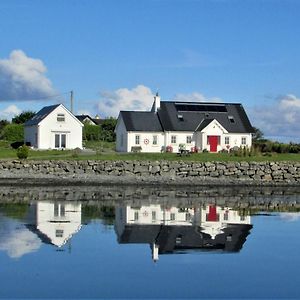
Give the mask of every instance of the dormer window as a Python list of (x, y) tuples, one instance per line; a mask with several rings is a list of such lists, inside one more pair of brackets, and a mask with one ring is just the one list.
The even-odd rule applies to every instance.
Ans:
[(228, 116), (228, 118), (231, 123), (235, 123), (234, 117), (232, 116)]
[(60, 122), (64, 122), (65, 120), (65, 114), (61, 113), (58, 113), (57, 116), (57, 121)]

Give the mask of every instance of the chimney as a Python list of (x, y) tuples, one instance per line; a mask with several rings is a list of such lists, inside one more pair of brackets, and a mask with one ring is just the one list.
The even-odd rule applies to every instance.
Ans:
[(160, 109), (160, 97), (158, 93), (158, 91), (154, 97), (154, 102), (152, 107), (152, 111), (155, 112), (159, 111), (157, 110)]

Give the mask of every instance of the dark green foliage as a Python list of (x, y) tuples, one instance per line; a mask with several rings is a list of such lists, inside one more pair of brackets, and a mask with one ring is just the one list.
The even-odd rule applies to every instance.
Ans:
[(5, 216), (19, 220), (21, 220), (25, 219), (26, 216), (28, 211), (28, 204), (18, 203), (19, 204), (13, 203), (0, 203), (0, 209), (4, 214)]
[(104, 120), (101, 125), (102, 133), (101, 140), (109, 142), (113, 142), (116, 140), (115, 129), (117, 123), (117, 119), (112, 117), (111, 117)]
[(101, 139), (101, 128), (98, 126), (85, 124), (83, 128), (83, 140), (92, 141), (102, 140)]
[(6, 120), (0, 120), (0, 130), (1, 132), (6, 125), (10, 124), (10, 122)]
[(20, 159), (27, 159), (27, 158), (29, 154), (29, 148), (25, 145), (21, 146), (17, 149), (17, 157)]
[(255, 127), (253, 127), (254, 131), (254, 133), (252, 135), (253, 141), (258, 141), (263, 139), (264, 138), (263, 135), (264, 135), (262, 131), (259, 129)]
[(22, 124), (7, 124), (3, 129), (1, 133), (1, 137), (0, 138), (4, 140), (14, 142), (19, 141), (23, 141), (24, 139), (24, 128)]
[(298, 144), (292, 143), (288, 144), (276, 142), (266, 141), (261, 141), (259, 142), (255, 142), (254, 145), (260, 152), (265, 153), (272, 153), (270, 152), (277, 153), (300, 153), (300, 144)]
[(116, 119), (111, 117), (112, 118), (105, 119), (100, 126), (91, 125), (85, 124), (83, 130), (83, 140), (88, 141), (97, 141), (114, 142), (116, 138), (115, 134), (114, 132), (117, 120)]
[(12, 119), (12, 123), (19, 124), (23, 124), (27, 121), (31, 119), (36, 113), (32, 111), (25, 111), (21, 113), (13, 118)]

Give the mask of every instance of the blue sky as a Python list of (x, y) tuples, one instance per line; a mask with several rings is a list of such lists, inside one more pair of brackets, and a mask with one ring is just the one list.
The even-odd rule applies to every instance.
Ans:
[[(74, 89), (75, 103), (75, 112), (102, 116), (117, 115), (120, 109), (147, 109), (151, 107), (153, 94), (158, 90), (163, 100), (180, 99), (190, 101), (208, 101), (241, 102), (245, 107), (254, 126), (261, 128), (267, 136), (285, 140), (300, 141), (300, 49), (300, 1), (292, 0), (133, 0), (124, 1), (108, 0), (65, 1), (61, 0), (28, 1), (0, 0), (0, 118), (9, 118), (21, 110), (38, 110), (45, 105), (62, 102), (69, 106), (69, 91)], [(53, 95), (62, 95), (57, 97), (47, 98)]]

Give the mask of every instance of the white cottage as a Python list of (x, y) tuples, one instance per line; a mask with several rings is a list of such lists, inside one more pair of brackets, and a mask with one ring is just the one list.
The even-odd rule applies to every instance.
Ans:
[(57, 105), (47, 106), (42, 109), (31, 119), (25, 123), (24, 130), (24, 135), (25, 143), (37, 149), (69, 149), (82, 148), (82, 129), (83, 125), (62, 103)]
[(253, 129), (245, 111), (243, 107), (240, 103), (216, 103), (194, 102), (168, 101), (160, 101), (160, 97), (156, 94), (151, 111), (121, 111), (119, 115), (116, 130), (116, 148), (118, 152), (130, 152), (139, 148), (143, 152), (161, 152), (168, 148), (176, 152), (182, 147), (192, 151), (196, 149), (200, 151), (206, 150), (210, 152), (217, 152), (235, 147), (251, 147)]

